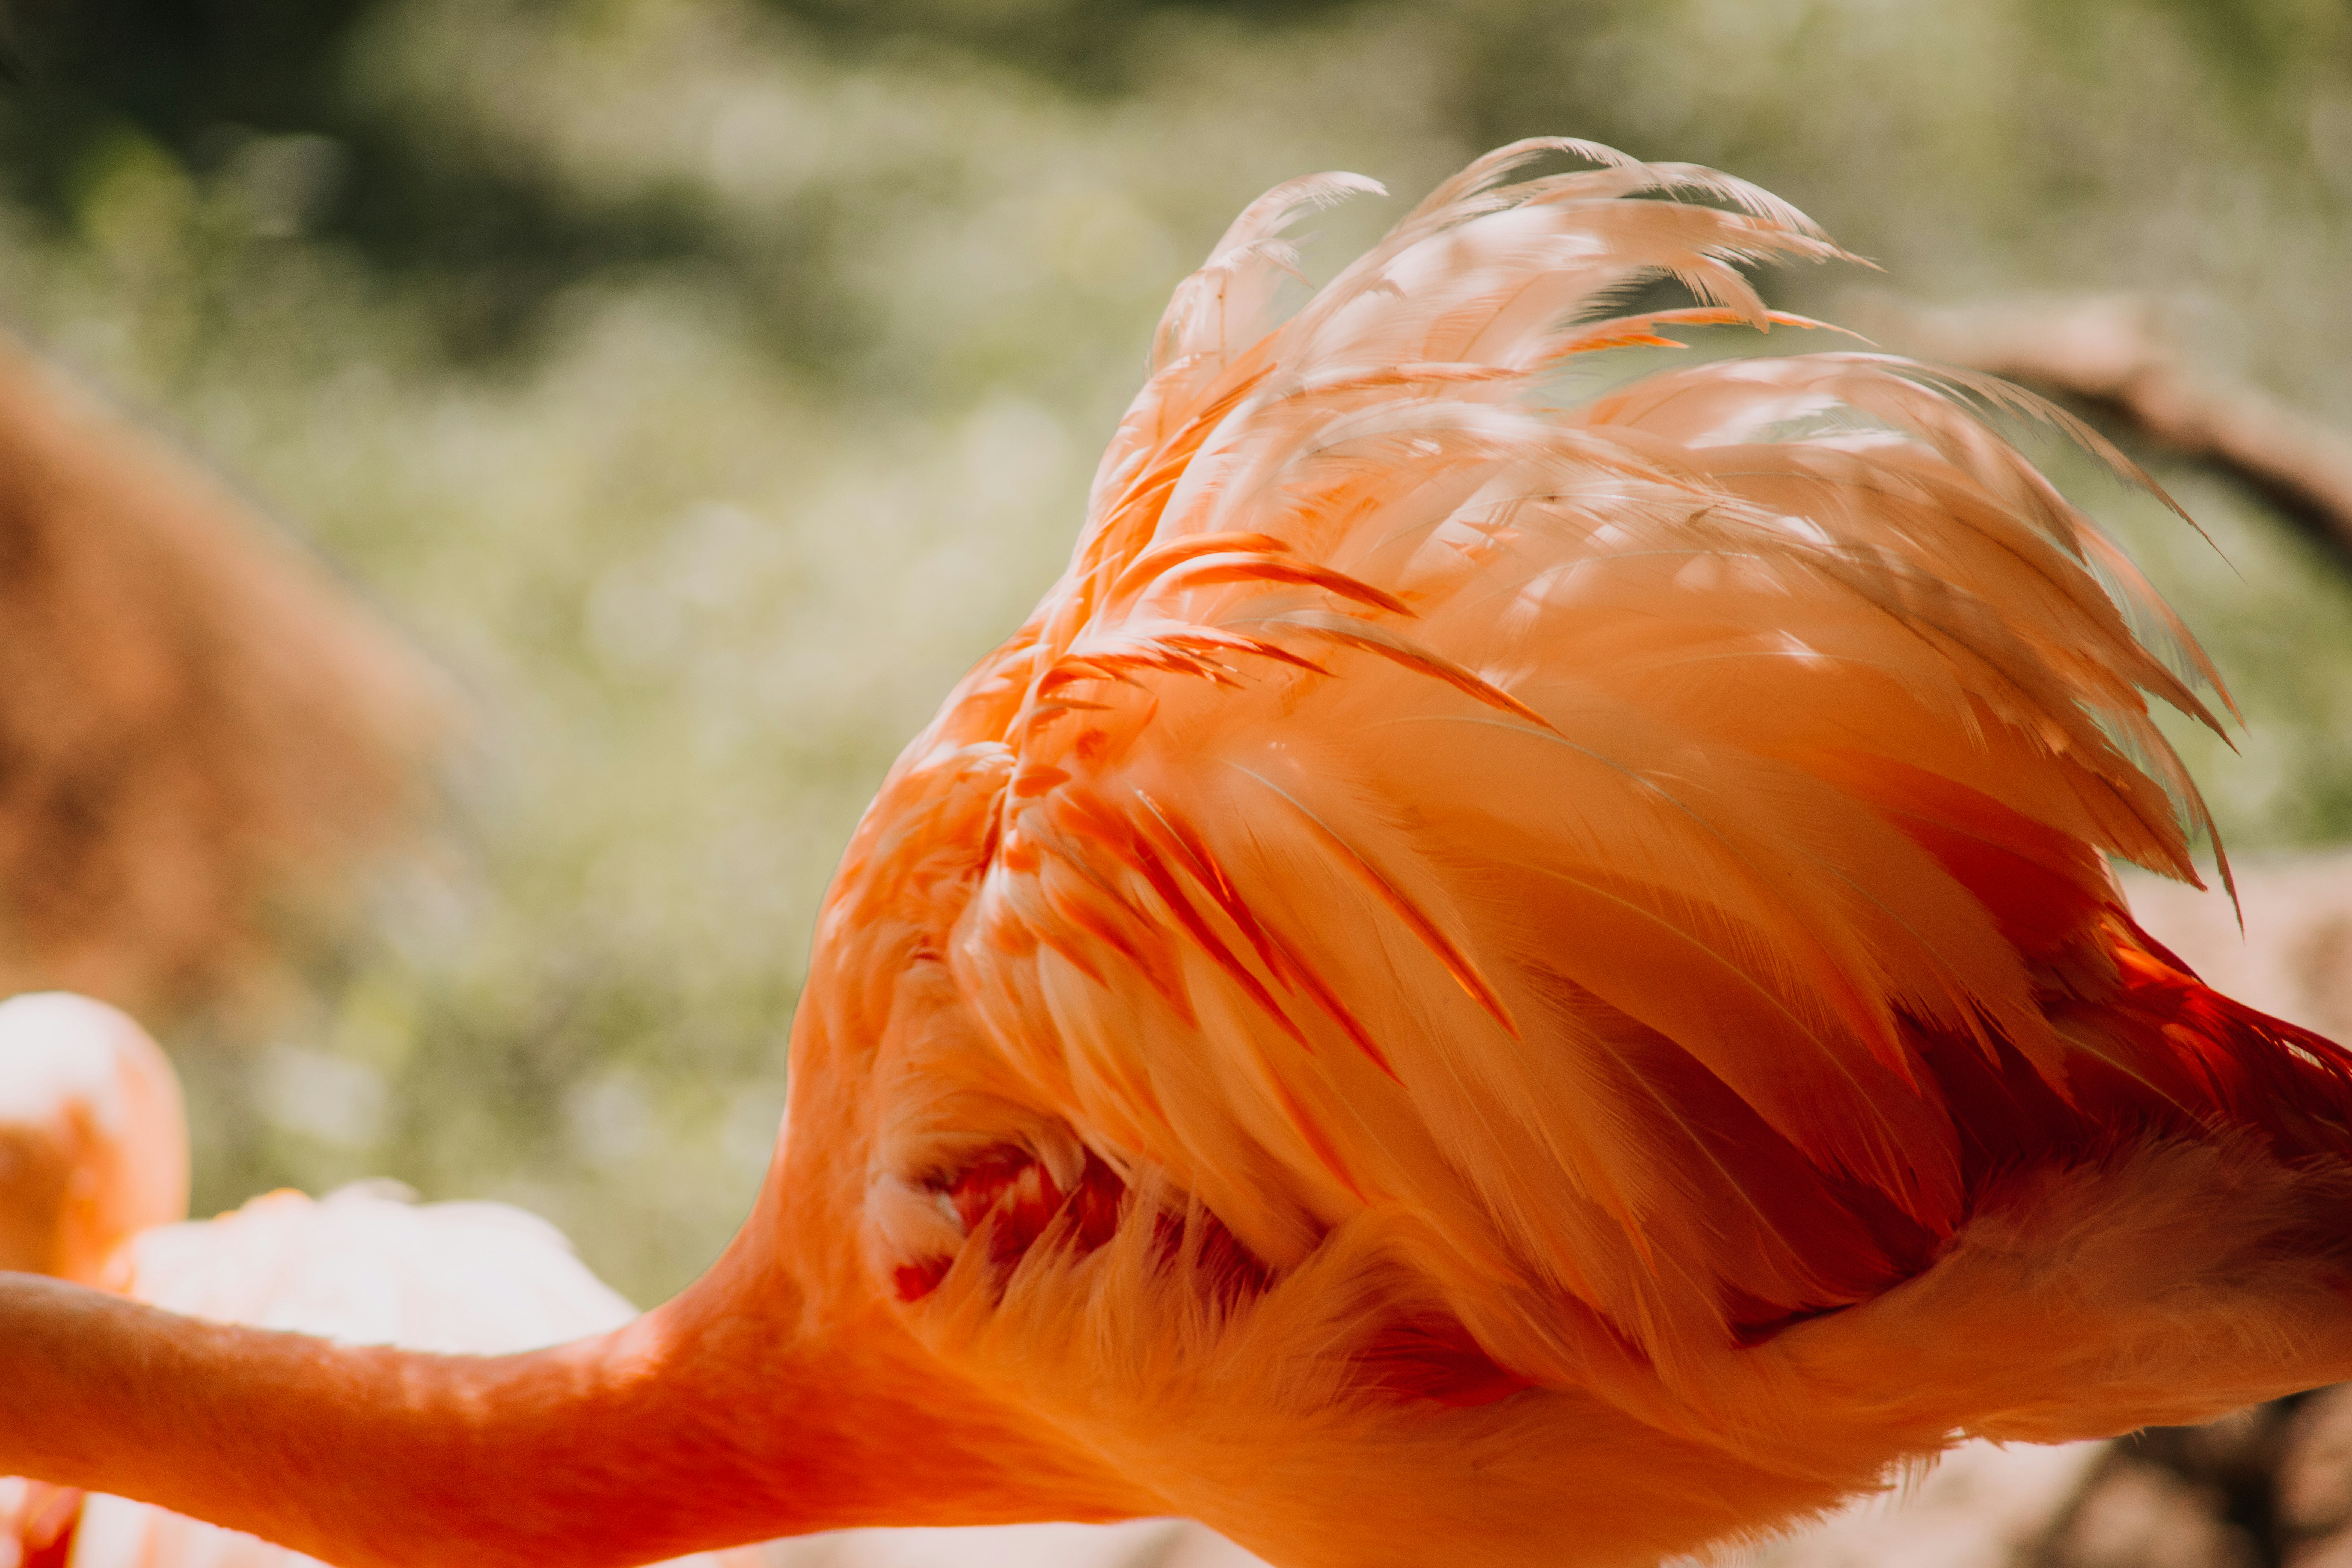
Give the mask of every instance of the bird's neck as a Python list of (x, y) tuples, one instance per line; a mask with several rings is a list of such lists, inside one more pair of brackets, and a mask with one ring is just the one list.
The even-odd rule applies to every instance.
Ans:
[(291, 1545), (352, 1568), (438, 1560), (488, 1565), (625, 1564), (776, 1535), (861, 1525), (1116, 1517), (1149, 1506), (948, 1381), (891, 1322), (820, 1307), (753, 1236), (771, 1205), (764, 1200), (746, 1237), (693, 1290), (609, 1336), (506, 1358), (430, 1356), (198, 1321), (35, 1276), (0, 1275), (0, 1470), (139, 1499)]

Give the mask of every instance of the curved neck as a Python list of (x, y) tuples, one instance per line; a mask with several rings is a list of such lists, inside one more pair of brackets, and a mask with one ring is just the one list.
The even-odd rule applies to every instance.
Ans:
[(850, 1526), (1120, 1517), (1154, 1508), (1046, 1436), (1023, 1430), (943, 1376), (886, 1312), (813, 1312), (799, 1285), (742, 1237), (710, 1275), (669, 1304), (604, 1337), (504, 1358), (425, 1355), (198, 1321), (37, 1276), (0, 1275), (0, 1470), (140, 1500), (268, 1538), (353, 1568), (457, 1559), (486, 1568), (622, 1565), (767, 1537)]

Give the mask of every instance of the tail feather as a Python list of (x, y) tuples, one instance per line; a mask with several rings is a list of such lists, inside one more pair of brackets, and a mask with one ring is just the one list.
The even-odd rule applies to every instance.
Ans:
[(2155, 1112), (2137, 1086), (2145, 1085), (2195, 1122), (2194, 1131), (2232, 1127), (2258, 1134), (2283, 1162), (2294, 1164), (2318, 1159), (2343, 1160), (2352, 1149), (2352, 1053), (2315, 1033), (2265, 1015), (2211, 990), (2120, 912), (2108, 927), (2108, 952), (2116, 967), (2116, 988), (2105, 995), (2075, 999), (2053, 1005), (2061, 1027), (2116, 1077), (2105, 1084), (2085, 1083), (2080, 1094), (2089, 1110), (2116, 1119)]

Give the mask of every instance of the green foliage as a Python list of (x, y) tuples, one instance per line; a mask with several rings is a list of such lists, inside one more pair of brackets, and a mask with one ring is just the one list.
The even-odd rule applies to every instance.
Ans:
[[(1410, 197), (1488, 143), (1560, 131), (1731, 168), (1797, 199), (1914, 296), (2133, 288), (2187, 300), (2201, 350), (2316, 412), (2352, 425), (2352, 296), (2340, 284), (2352, 191), (2352, 79), (2341, 13), (2315, 4), (1873, 0), (1459, 0), (1441, 5), (938, 0), (346, 0), (311, 5), (60, 0), (18, 18), (21, 85), (0, 114), (0, 300), (26, 331), (236, 472), (406, 625), (470, 698), (477, 724), (449, 783), (452, 829), (384, 880), (363, 932), (319, 969), (273, 1039), (195, 1028), (171, 1042), (191, 1071), (205, 1204), (387, 1172), (432, 1194), (515, 1197), (564, 1225), (596, 1268), (642, 1300), (673, 1289), (713, 1254), (751, 1199), (782, 1103), (783, 1042), (819, 894), (857, 811), (893, 755), (964, 667), (1014, 625), (1068, 550), (1095, 455), (1136, 383), (1157, 309), (1242, 203), (1276, 180), (1322, 167), (1360, 169)], [(2352, 832), (2352, 608), (2341, 573), (2224, 486), (2167, 470), (2239, 570), (2159, 513), (2102, 495), (2236, 684), (2251, 722), (2242, 758), (2199, 753), (2234, 844), (2305, 843)], [(1402, 209), (1394, 201), (1330, 214), (1321, 257), (1341, 256)], [(1773, 283), (1795, 308), (1830, 310), (1851, 277), (1823, 270)]]

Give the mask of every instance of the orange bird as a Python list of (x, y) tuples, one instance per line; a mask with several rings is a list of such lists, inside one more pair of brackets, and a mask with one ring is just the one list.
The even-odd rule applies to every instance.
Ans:
[[(2212, 668), (2119, 552), (1981, 416), (2044, 417), (2134, 478), (2098, 437), (2000, 383), (1860, 351), (1703, 361), (1628, 380), (1602, 352), (1695, 324), (1811, 327), (1765, 310), (1741, 268), (1841, 255), (1799, 212), (1746, 183), (1572, 142), (1538, 142), (1480, 159), (1285, 320), (1286, 224), (1369, 182), (1328, 175), (1286, 184), (1246, 209), (1162, 320), (1150, 379), (1110, 444), (1068, 572), (904, 753), (855, 835), (825, 903), (791, 1044), (791, 1110), (756, 1211), (719, 1264), (677, 1300), (610, 1335), (520, 1357), (436, 1358), (195, 1322), (42, 1279), (0, 1282), (0, 1468), (163, 1502), (345, 1563), (622, 1564), (721, 1542), (841, 1526), (1191, 1514), (1284, 1568), (1642, 1563), (1799, 1520), (1968, 1435), (2042, 1442), (2181, 1420), (2352, 1373), (2352, 1058), (2210, 992), (2131, 921), (2109, 856), (2187, 879), (2204, 808), (2147, 710), (2151, 696), (2208, 722)], [(1661, 276), (1696, 307), (1609, 316)], [(1549, 152), (1587, 166), (1528, 178)]]
[[(545, 1222), (500, 1204), (413, 1205), (362, 1184), (315, 1202), (291, 1190), (270, 1194), (212, 1222), (184, 1224), (189, 1150), (176, 1078), (162, 1052), (133, 1020), (106, 1005), (68, 994), (43, 994), (0, 1003), (0, 1265), (121, 1290), (140, 1300), (211, 1320), (444, 1352), (492, 1352), (540, 1345), (609, 1329), (634, 1317), (634, 1309), (595, 1279)], [(0, 1566), (36, 1568), (302, 1568), (311, 1558), (142, 1503), (23, 1480), (0, 1479)], [(761, 1553), (744, 1550), (675, 1568), (758, 1568)]]

